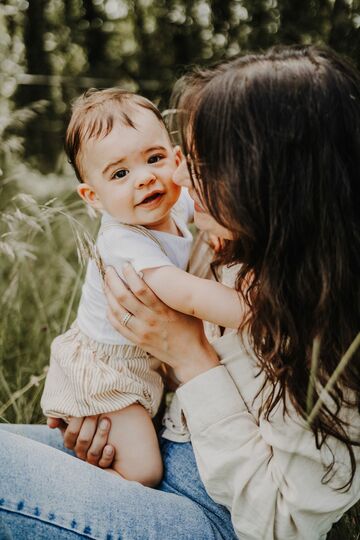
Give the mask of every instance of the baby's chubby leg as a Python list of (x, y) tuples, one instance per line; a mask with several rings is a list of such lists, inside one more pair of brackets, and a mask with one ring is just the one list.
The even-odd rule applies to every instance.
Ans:
[(139, 404), (133, 404), (121, 410), (101, 415), (111, 420), (111, 427), (108, 439), (108, 444), (112, 444), (115, 449), (115, 457), (112, 465), (112, 469), (126, 479), (140, 482), (142, 484), (149, 487), (154, 487), (160, 483), (163, 473), (163, 466), (157, 436), (150, 416), (144, 407)]

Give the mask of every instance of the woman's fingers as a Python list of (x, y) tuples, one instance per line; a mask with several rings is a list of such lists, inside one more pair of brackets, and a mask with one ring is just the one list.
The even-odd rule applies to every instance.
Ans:
[(85, 418), (76, 417), (72, 417), (74, 418), (70, 418), (69, 423), (64, 433), (64, 446), (69, 449), (74, 450), (78, 436), (82, 425)]
[(48, 417), (47, 420), (47, 426), (52, 429), (59, 428), (60, 426), (61, 420), (60, 418)]
[(75, 446), (75, 452), (78, 458), (86, 460), (87, 453), (92, 443), (97, 427), (98, 415), (94, 416), (85, 417), (85, 418), (81, 426), (80, 431), (77, 438)]
[[(107, 317), (110, 323), (123, 337), (136, 344), (142, 346), (144, 345), (150, 328), (153, 329), (154, 321), (157, 317), (156, 313), (151, 311), (134, 297), (139, 306), (132, 312), (119, 303), (119, 299), (115, 297), (111, 289), (105, 284), (105, 292), (108, 304)], [(128, 291), (128, 295), (132, 295), (132, 291)]]
[[(133, 296), (131, 291), (125, 292), (123, 291), (120, 293), (117, 286), (115, 291), (111, 282), (109, 286), (107, 282), (106, 282), (104, 287), (104, 291), (107, 299), (108, 305), (111, 311), (118, 321), (119, 325), (124, 316), (128, 313), (134, 313), (124, 306), (125, 301), (125, 297), (128, 293), (128, 295)], [(138, 302), (136, 298), (134, 298), (135, 302)], [(115, 283), (117, 284), (115, 279)], [(129, 302), (126, 303), (129, 304)]]
[(131, 265), (132, 264), (125, 264), (122, 270), (128, 286), (137, 299), (143, 304), (152, 310), (156, 310), (163, 306), (163, 304), (148, 286), (143, 279), (139, 276)]
[(111, 423), (108, 418), (102, 418), (97, 425), (96, 431), (86, 455), (86, 460), (90, 463), (94, 465), (98, 465), (103, 468), (106, 468), (110, 466), (113, 460), (114, 456), (114, 451), (113, 447), (107, 444), (108, 436), (110, 431)]
[(139, 276), (130, 264), (123, 266), (122, 270), (127, 283), (125, 284), (119, 277), (116, 272), (112, 267), (108, 267), (106, 271), (105, 284), (105, 293), (110, 290), (117, 304), (121, 306), (134, 315), (143, 318), (149, 315), (151, 311), (158, 311), (164, 305), (156, 296), (147, 285)]
[[(104, 289), (107, 298), (108, 306), (107, 313), (107, 317), (109, 321), (116, 330), (120, 332), (123, 336), (131, 341), (134, 341), (134, 335), (132, 331), (133, 325), (137, 322), (135, 321), (141, 322), (141, 319), (136, 319), (135, 315), (127, 309), (120, 304), (118, 298), (115, 297), (111, 289), (106, 285)], [(125, 317), (127, 318), (126, 325), (121, 321), (125, 321)], [(137, 302), (140, 302), (135, 298), (133, 299)], [(128, 294), (132, 295), (131, 290)], [(131, 317), (129, 318), (129, 313), (131, 313)]]
[(47, 425), (50, 429), (54, 429), (59, 428), (63, 434), (67, 426), (66, 422), (63, 419), (59, 418), (52, 417), (48, 417), (47, 420)]
[[(116, 330), (127, 339), (139, 345), (144, 342), (144, 337), (146, 333), (147, 324), (152, 322), (156, 314), (143, 304), (134, 295), (130, 289), (126, 289), (114, 270), (109, 268), (104, 290), (107, 298), (108, 305), (107, 316), (109, 321)], [(142, 280), (135, 274), (138, 279)], [(132, 316), (129, 318), (129, 313)]]
[(81, 459), (85, 460), (94, 465), (103, 468), (107, 468), (111, 466), (115, 455), (115, 451), (113, 447), (107, 444), (108, 437), (111, 426), (111, 421), (107, 418), (103, 418), (98, 423), (99, 415), (82, 418), (76, 417), (71, 418), (64, 434), (64, 447), (75, 450), (76, 455)]
[(123, 315), (123, 309), (133, 314), (141, 312), (142, 313), (145, 307), (136, 297), (129, 288), (112, 267), (108, 267), (106, 271), (105, 284), (104, 290), (109, 303), (111, 302), (112, 310), (120, 320)]
[[(108, 308), (107, 317), (112, 326), (128, 340), (144, 348), (147, 352), (156, 356), (158, 349), (156, 345), (159, 339), (158, 335), (154, 341), (154, 334), (159, 334), (158, 319), (162, 317), (168, 318), (169, 308), (159, 299), (156, 296), (130, 265), (124, 265), (123, 270), (124, 276), (127, 282), (126, 287), (113, 268), (109, 267), (106, 272), (105, 284), (104, 288), (108, 303)], [(159, 340), (163, 343), (163, 337)]]
[(115, 456), (115, 452), (114, 448), (110, 445), (106, 445), (104, 448), (102, 455), (98, 463), (98, 466), (105, 469), (110, 467), (111, 466)]
[(132, 317), (128, 322), (125, 327), (121, 322), (124, 316), (128, 313), (125, 309), (120, 307), (116, 304), (116, 300), (115, 300), (107, 295), (108, 305), (107, 313), (107, 317), (111, 325), (124, 337), (132, 342), (133, 334), (130, 329), (130, 325)]

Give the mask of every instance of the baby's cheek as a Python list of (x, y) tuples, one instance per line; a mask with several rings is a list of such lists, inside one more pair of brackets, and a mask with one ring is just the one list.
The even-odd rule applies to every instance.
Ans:
[(174, 184), (173, 185), (172, 189), (171, 187), (172, 193), (172, 197), (173, 203), (174, 205), (179, 198), (181, 193), (181, 187)]

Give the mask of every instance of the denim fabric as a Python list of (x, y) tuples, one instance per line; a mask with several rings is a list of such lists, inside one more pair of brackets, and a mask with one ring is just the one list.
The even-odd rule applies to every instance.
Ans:
[(236, 540), (229, 512), (223, 507), (217, 504), (207, 495), (198, 473), (191, 443), (175, 443), (161, 438), (161, 446), (165, 471), (162, 483), (157, 490), (144, 487), (137, 483), (124, 480), (75, 458), (63, 447), (60, 433), (45, 426), (14, 426), (1, 424), (0, 433), (0, 540), (46, 540), (51, 539), (72, 540), (86, 538), (100, 540), (186, 540)]

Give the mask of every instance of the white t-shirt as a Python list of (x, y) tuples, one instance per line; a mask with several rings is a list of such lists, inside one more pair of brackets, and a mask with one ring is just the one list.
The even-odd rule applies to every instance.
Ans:
[[(161, 247), (152, 239), (135, 230), (122, 225), (108, 213), (103, 214), (96, 245), (105, 266), (111, 265), (115, 268), (120, 277), (122, 277), (122, 267), (126, 262), (130, 262), (137, 272), (145, 269), (166, 266), (174, 266), (186, 270), (191, 252), (192, 236), (186, 224), (193, 219), (193, 203), (186, 189), (183, 189), (180, 197), (172, 212), (174, 220), (183, 236), (176, 236), (172, 234), (153, 230), (148, 231), (159, 241)], [(101, 275), (94, 260), (89, 260), (77, 316), (77, 323), (84, 334), (100, 343), (113, 344), (131, 344), (113, 328), (107, 318), (107, 301), (103, 291), (103, 284)]]

